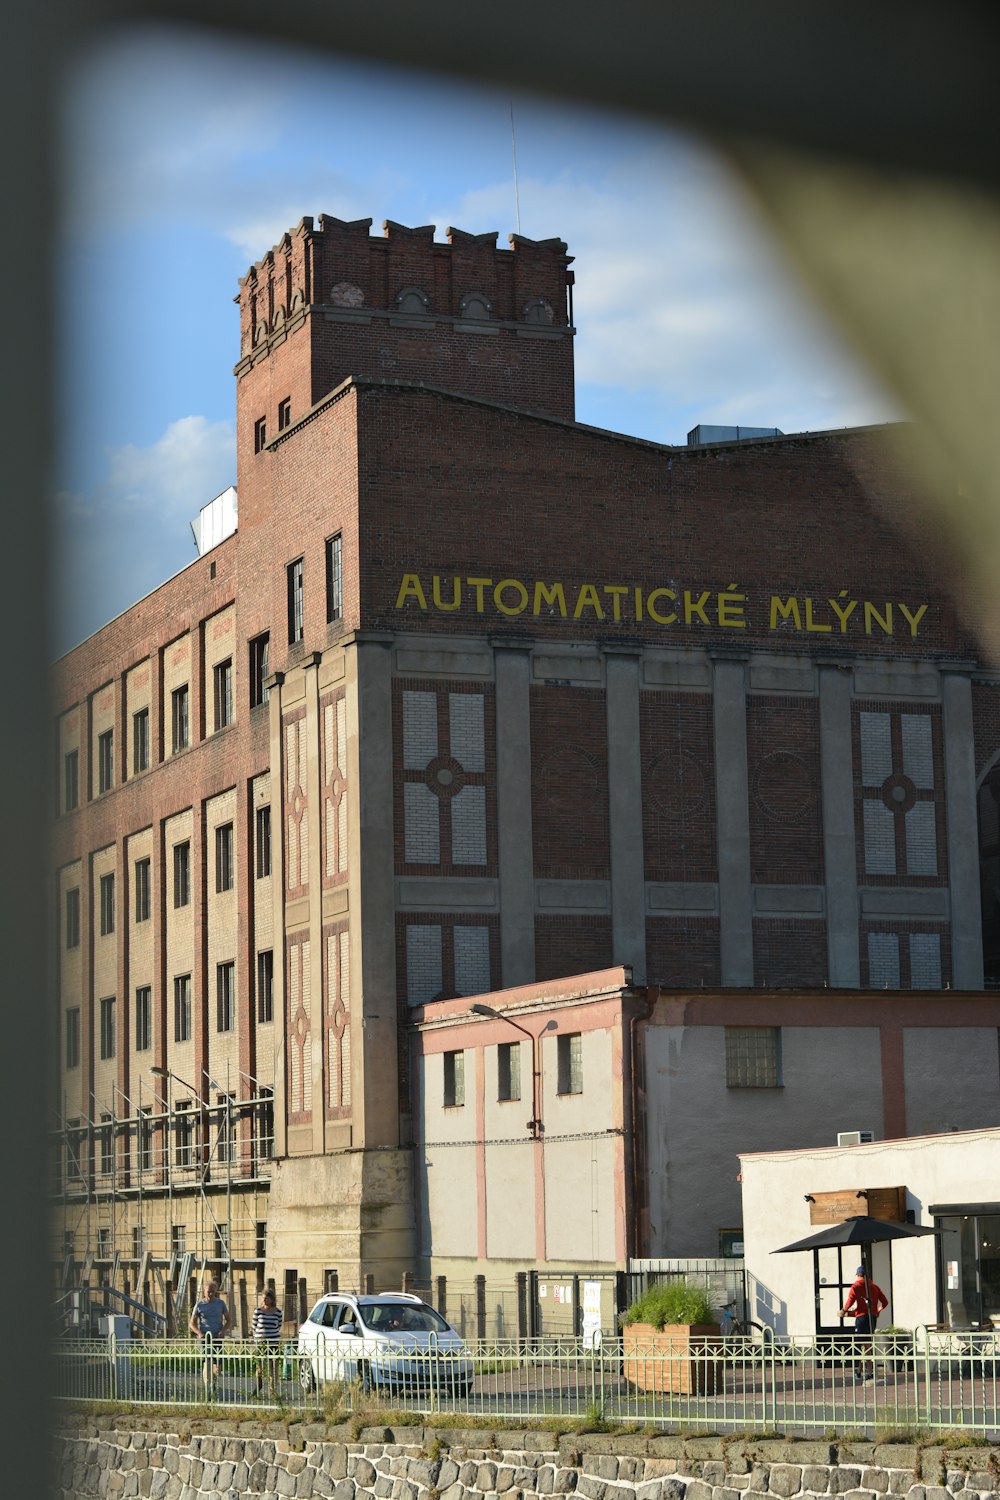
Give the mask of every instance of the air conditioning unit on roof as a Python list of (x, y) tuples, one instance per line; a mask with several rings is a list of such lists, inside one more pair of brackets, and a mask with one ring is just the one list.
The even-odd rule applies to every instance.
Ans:
[(875, 1138), (871, 1130), (849, 1131), (839, 1132), (837, 1136), (837, 1145), (841, 1147), (873, 1142)]

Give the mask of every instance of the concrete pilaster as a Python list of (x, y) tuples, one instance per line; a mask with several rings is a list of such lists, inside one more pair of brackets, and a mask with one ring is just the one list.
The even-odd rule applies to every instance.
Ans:
[(729, 660), (715, 660), (713, 676), (713, 706), (719, 888), (721, 984), (752, 987), (754, 981), (746, 719), (744, 662)]
[(308, 869), (311, 1014), (311, 1049), (312, 1077), (311, 1100), (313, 1150), (320, 1154), (325, 1148), (325, 1064), (327, 967), (322, 927), (323, 776), (320, 741), (318, 670), (321, 658), (316, 652), (304, 665), (306, 718), (307, 767), (307, 814), (309, 829), (309, 865)]
[(961, 674), (943, 673), (942, 680), (944, 758), (952, 949), (952, 982), (955, 989), (982, 990), (984, 985), (976, 778), (970, 678)]
[(530, 706), (529, 695), (531, 660), (528, 650), (496, 642), (494, 651), (495, 671), (498, 858), (500, 894), (501, 985), (508, 988), (535, 980), (534, 885), (531, 798)]
[(612, 963), (632, 965), (634, 982), (645, 983), (646, 950), (641, 758), (639, 720), (639, 654), (606, 654), (606, 696), (611, 879)]
[(285, 927), (284, 790), (285, 762), (281, 711), (284, 674), (275, 672), (268, 680), (269, 694), (268, 702), (270, 755), (269, 759), (272, 839), (273, 967), (272, 997), (274, 1022), (274, 1064), (273, 1081), (274, 1103), (274, 1148), (276, 1157), (283, 1157), (287, 1151), (286, 1032), (287, 1027), (285, 985), (287, 950)]
[(819, 676), (820, 745), (829, 985), (835, 988), (858, 988), (860, 984), (857, 867), (854, 803), (850, 672), (837, 666), (821, 666)]

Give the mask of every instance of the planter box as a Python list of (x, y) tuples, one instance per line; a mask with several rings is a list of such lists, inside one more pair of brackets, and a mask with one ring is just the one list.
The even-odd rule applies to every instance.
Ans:
[(722, 1362), (714, 1354), (717, 1345), (720, 1354), (725, 1342), (716, 1325), (667, 1325), (662, 1331), (645, 1324), (636, 1323), (623, 1326), (623, 1375), (635, 1389), (653, 1392), (710, 1395), (722, 1387)]

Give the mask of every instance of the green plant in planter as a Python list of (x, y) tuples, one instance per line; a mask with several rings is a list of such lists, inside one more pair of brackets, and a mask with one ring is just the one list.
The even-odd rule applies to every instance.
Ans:
[(681, 1278), (653, 1285), (624, 1313), (624, 1324), (642, 1323), (660, 1330), (669, 1325), (717, 1324), (718, 1319), (712, 1304), (707, 1286)]

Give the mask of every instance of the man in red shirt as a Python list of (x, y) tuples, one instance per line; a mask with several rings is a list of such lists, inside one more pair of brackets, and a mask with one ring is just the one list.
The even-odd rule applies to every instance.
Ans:
[[(869, 1337), (873, 1334), (879, 1313), (888, 1306), (888, 1300), (883, 1292), (873, 1280), (865, 1275), (863, 1266), (859, 1266), (844, 1306), (841, 1310), (840, 1317), (855, 1316), (854, 1337)], [(855, 1367), (855, 1378), (860, 1380), (865, 1378), (864, 1366), (858, 1363)]]

